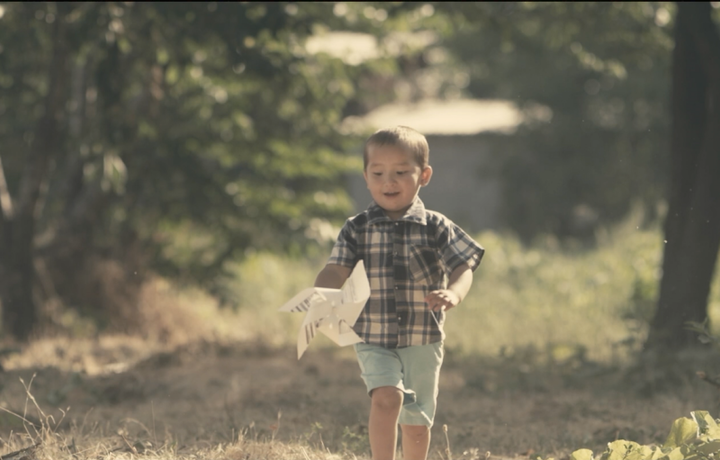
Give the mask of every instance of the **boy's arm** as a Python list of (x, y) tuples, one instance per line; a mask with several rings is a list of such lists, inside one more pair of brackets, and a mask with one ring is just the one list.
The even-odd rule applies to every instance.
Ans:
[(327, 264), (318, 274), (315, 281), (314, 287), (319, 287), (335, 289), (340, 289), (351, 273), (352, 269), (341, 265), (333, 264)]
[(471, 287), (473, 280), (473, 272), (467, 263), (463, 263), (452, 271), (449, 277), (448, 285), (446, 289), (432, 291), (426, 296), (425, 301), (430, 309), (434, 311), (448, 310), (458, 305), (464, 299)]

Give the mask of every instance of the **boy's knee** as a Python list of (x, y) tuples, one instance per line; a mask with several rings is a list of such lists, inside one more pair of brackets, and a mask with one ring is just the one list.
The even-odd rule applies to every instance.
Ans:
[(429, 434), (430, 430), (428, 426), (422, 425), (401, 425), (402, 434), (404, 438), (412, 440), (419, 442), (427, 438)]
[(373, 389), (371, 395), (372, 405), (378, 409), (388, 411), (396, 411), (401, 408), (403, 400), (403, 394), (397, 387), (385, 386)]

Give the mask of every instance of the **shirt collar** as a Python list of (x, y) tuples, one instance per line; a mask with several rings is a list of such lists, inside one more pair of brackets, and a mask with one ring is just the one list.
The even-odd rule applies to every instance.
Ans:
[[(404, 221), (417, 223), (423, 225), (427, 225), (425, 208), (424, 204), (418, 196), (415, 199), (404, 215), (396, 221)], [(368, 208), (368, 224), (373, 224), (381, 222), (392, 222), (383, 209), (373, 201)]]

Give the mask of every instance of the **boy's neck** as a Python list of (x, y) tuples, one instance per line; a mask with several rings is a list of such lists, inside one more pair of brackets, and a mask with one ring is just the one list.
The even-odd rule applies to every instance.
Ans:
[(383, 208), (378, 205), (382, 210), (385, 215), (392, 221), (396, 221), (400, 220), (407, 215), (408, 211), (412, 208), (419, 199), (420, 198), (416, 196), (415, 198), (407, 207), (400, 211), (389, 211)]

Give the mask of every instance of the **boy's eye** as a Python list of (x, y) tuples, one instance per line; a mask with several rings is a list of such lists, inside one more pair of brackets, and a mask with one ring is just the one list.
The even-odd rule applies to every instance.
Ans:
[(380, 172), (374, 172), (372, 173), (373, 175), (378, 177), (382, 175), (382, 173)]
[(403, 175), (407, 173), (409, 171), (397, 171), (397, 173), (395, 174), (399, 175)]

